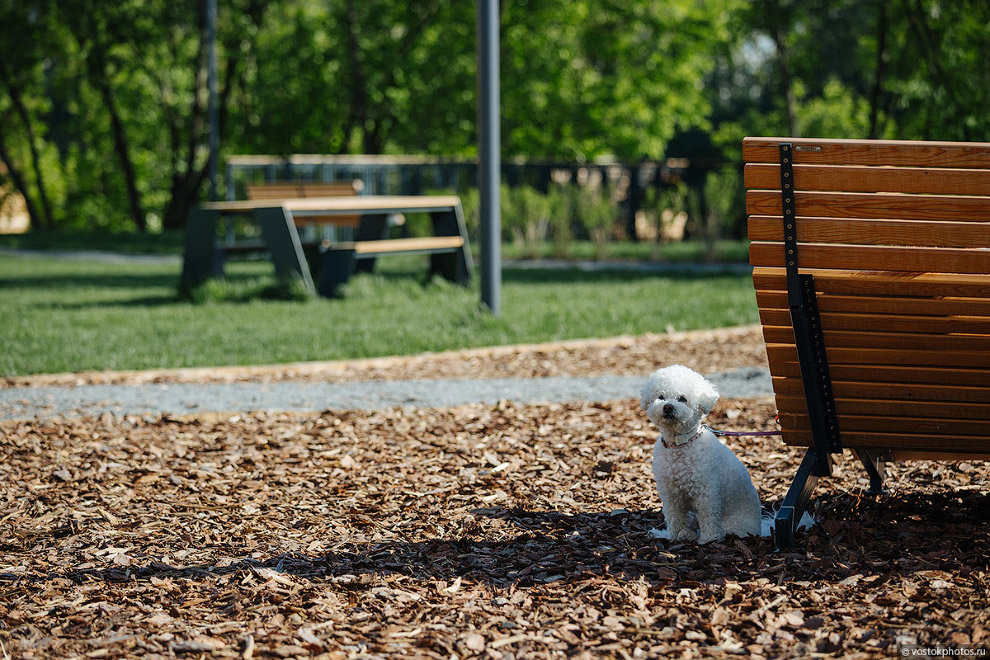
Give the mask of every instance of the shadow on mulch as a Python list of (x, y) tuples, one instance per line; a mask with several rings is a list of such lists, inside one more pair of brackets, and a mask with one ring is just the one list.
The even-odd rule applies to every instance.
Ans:
[[(571, 514), (515, 508), (485, 508), (472, 511), (481, 519), (505, 521), (520, 531), (508, 540), (490, 541), (472, 535), (426, 541), (347, 544), (345, 548), (319, 557), (287, 552), (266, 560), (245, 559), (225, 565), (176, 567), (157, 562), (125, 568), (95, 569), (37, 576), (33, 579), (67, 578), (77, 582), (96, 580), (115, 583), (166, 577), (193, 580), (263, 569), (310, 579), (365, 583), (359, 576), (398, 574), (418, 579), (465, 579), (499, 588), (585, 581), (591, 576), (645, 581), (652, 586), (672, 586), (727, 580), (742, 582), (772, 575), (780, 582), (803, 580), (839, 581), (849, 579), (853, 567), (870, 570), (887, 580), (927, 570), (966, 572), (985, 568), (990, 551), (990, 492), (902, 492), (879, 497), (824, 493), (817, 498), (817, 525), (801, 534), (798, 548), (776, 553), (771, 538), (730, 539), (705, 546), (660, 542), (649, 533), (661, 525), (662, 515), (650, 510)], [(485, 533), (479, 523), (476, 536)]]

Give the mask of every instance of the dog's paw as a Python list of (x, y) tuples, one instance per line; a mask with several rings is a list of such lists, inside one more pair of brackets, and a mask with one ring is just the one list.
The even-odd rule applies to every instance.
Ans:
[(697, 541), (699, 545), (703, 545), (714, 542), (720, 542), (724, 540), (724, 535), (706, 534), (702, 534), (704, 535), (699, 535)]
[(694, 542), (698, 540), (697, 532), (689, 528), (682, 528), (680, 529), (672, 530), (669, 537), (672, 541), (679, 542)]

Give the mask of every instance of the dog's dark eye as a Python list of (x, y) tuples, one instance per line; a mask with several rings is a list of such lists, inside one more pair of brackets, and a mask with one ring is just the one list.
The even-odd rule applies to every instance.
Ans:
[(666, 400), (666, 397), (664, 393), (659, 393), (657, 396), (657, 400)]
[(687, 403), (687, 400), (685, 396), (682, 395), (677, 397), (677, 401), (678, 401), (682, 403)]

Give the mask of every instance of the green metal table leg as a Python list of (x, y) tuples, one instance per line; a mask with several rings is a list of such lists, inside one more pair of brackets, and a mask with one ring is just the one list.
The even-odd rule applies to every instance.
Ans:
[(356, 252), (352, 249), (344, 249), (336, 248), (325, 251), (321, 256), (321, 262), (319, 270), (318, 290), (320, 295), (327, 297), (332, 297), (336, 295), (340, 286), (347, 282), (350, 277), (355, 273), (357, 262), (355, 258)]
[(223, 277), (223, 263), (216, 247), (216, 232), (220, 214), (216, 211), (193, 208), (187, 219), (185, 238), (183, 264), (180, 285), (181, 291), (189, 291), (211, 278)]
[(430, 274), (439, 274), (446, 279), (466, 286), (470, 281), (473, 269), (473, 263), (461, 206), (457, 205), (452, 211), (441, 211), (431, 213), (431, 218), (434, 236), (461, 236), (463, 240), (462, 248), (456, 252), (435, 254), (431, 255)]
[(297, 277), (302, 280), (307, 290), (312, 293), (316, 291), (299, 237), (291, 214), (282, 207), (257, 208), (254, 212), (254, 219), (261, 228), (263, 238), (271, 255), (278, 280), (285, 280)]

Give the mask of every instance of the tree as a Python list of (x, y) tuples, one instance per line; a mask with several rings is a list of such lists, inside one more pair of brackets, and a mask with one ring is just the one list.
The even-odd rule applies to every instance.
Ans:
[(24, 197), (30, 220), (39, 227), (50, 228), (56, 223), (43, 154), (44, 140), (37, 132), (40, 127), (39, 114), (46, 112), (42, 91), (47, 72), (39, 44), (51, 37), (50, 5), (31, 6), (11, 0), (3, 0), (0, 6), (3, 17), (4, 35), (0, 43), (0, 158), (10, 180)]
[[(69, 25), (86, 59), (86, 84), (98, 90), (111, 125), (115, 151), (126, 186), (132, 220), (139, 229), (145, 229), (145, 199), (158, 208), (163, 228), (182, 227), (191, 206), (199, 199), (207, 171), (208, 149), (205, 2), (189, 5), (161, 0), (126, 0), (113, 4), (89, 0), (61, 4), (63, 20)], [(221, 134), (229, 112), (231, 100), (242, 81), (241, 66), (266, 9), (266, 3), (254, 0), (226, 4), (220, 35), (222, 84), (219, 93), (219, 121)], [(148, 165), (140, 169), (135, 163), (139, 161)]]
[(670, 0), (663, 2), (593, 2), (589, 0), (532, 0), (505, 4), (503, 18), (503, 137), (505, 154), (565, 159), (588, 159), (607, 154), (629, 159), (662, 157), (666, 142), (680, 129), (706, 125), (710, 106), (702, 84), (714, 65), (711, 53), (717, 43), (728, 38), (729, 17), (735, 3)]
[[(565, 160), (662, 158), (674, 138), (704, 134), (712, 159), (737, 157), (741, 137), (748, 133), (920, 139), (990, 140), (990, 41), (986, 37), (990, 4), (972, 0), (515, 0), (502, 8), (502, 129), (504, 157)], [(209, 145), (203, 0), (39, 0), (30, 3), (0, 0), (0, 178), (23, 193), (34, 228), (77, 226), (148, 230), (181, 227), (191, 206), (203, 197)], [(476, 53), (474, 3), (439, 0), (223, 0), (219, 17), (220, 129), (225, 153), (416, 153), (470, 155), (476, 152)]]

